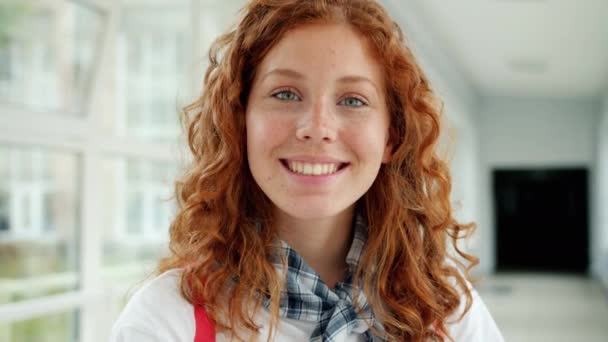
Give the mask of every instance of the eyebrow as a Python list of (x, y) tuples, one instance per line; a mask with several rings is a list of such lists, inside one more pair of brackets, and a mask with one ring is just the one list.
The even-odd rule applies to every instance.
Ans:
[(343, 83), (359, 83), (363, 82), (364, 83), (368, 83), (374, 87), (375, 91), (379, 93), (379, 90), (376, 84), (370, 79), (366, 77), (360, 76), (345, 76), (338, 79), (338, 82)]
[(263, 81), (268, 77), (272, 75), (277, 75), (289, 77), (299, 79), (304, 79), (305, 77), (304, 75), (294, 70), (289, 69), (278, 68), (274, 69), (273, 69), (262, 76), (261, 81)]
[[(268, 77), (272, 75), (277, 75), (284, 76), (297, 79), (304, 79), (306, 75), (291, 69), (277, 68), (273, 69), (262, 76), (261, 81), (265, 80)], [(340, 83), (368, 83), (373, 86), (376, 92), (380, 92), (377, 86), (371, 79), (363, 76), (357, 76), (351, 75), (353, 76), (346, 76), (342, 77), (337, 80)]]

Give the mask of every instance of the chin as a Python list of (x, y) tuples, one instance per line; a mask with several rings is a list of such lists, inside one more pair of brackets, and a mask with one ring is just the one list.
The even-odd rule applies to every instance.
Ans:
[(278, 209), (287, 215), (294, 219), (305, 220), (314, 220), (330, 218), (338, 216), (352, 207), (352, 205), (340, 206), (336, 206), (334, 202), (333, 204), (323, 203), (318, 204), (309, 202), (305, 204), (296, 204), (293, 206), (279, 206)]

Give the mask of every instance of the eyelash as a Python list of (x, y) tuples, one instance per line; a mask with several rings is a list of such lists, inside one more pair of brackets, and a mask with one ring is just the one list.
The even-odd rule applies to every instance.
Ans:
[[(299, 95), (298, 95), (293, 91), (289, 89), (283, 89), (273, 93), (271, 96), (281, 101), (301, 101), (301, 99)], [(359, 102), (361, 104), (354, 106), (350, 106), (346, 105), (344, 106), (356, 108), (363, 107), (368, 105), (368, 103), (362, 99), (356, 96), (350, 96), (348, 97), (343, 99), (338, 102), (339, 104), (343, 103), (348, 100), (355, 100)], [(280, 94), (285, 94), (287, 93), (294, 96), (295, 96), (296, 99), (289, 99), (279, 98)]]
[(271, 96), (281, 101), (289, 101), (291, 100), (279, 98), (279, 95), (288, 93), (296, 97), (298, 99), (295, 101), (301, 101), (301, 100), (300, 96), (290, 89), (282, 89), (278, 91), (273, 93)]
[(348, 97), (343, 99), (338, 103), (342, 103), (348, 100), (355, 100), (361, 103), (359, 104), (361, 105), (353, 106), (346, 106), (349, 107), (358, 108), (363, 107), (368, 105), (368, 103), (362, 99), (356, 96), (350, 96)]

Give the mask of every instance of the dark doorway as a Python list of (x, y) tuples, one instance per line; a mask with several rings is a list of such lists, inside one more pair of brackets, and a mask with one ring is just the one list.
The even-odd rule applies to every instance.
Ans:
[(588, 175), (586, 169), (536, 169), (534, 170), (497, 170), (493, 172), (494, 203), (497, 229), (496, 244), (497, 271), (549, 271), (583, 273), (587, 270), (589, 258), (588, 241)]

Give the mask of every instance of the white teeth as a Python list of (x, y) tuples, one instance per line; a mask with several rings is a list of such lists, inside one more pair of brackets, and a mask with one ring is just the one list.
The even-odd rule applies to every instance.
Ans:
[(325, 164), (323, 165), (322, 165), (321, 169), (321, 173), (324, 174), (330, 173), (329, 172), (330, 165), (326, 164)]
[(304, 166), (303, 170), (303, 174), (309, 175), (313, 173), (312, 172), (313, 166), (310, 164), (305, 163)]
[(294, 161), (289, 161), (288, 164), (289, 169), (294, 172), (305, 175), (323, 175), (332, 174), (336, 172), (338, 168), (338, 164), (323, 164), (298, 162)]
[(322, 174), (323, 169), (323, 165), (319, 164), (314, 164), (313, 169), (313, 174), (316, 175)]

